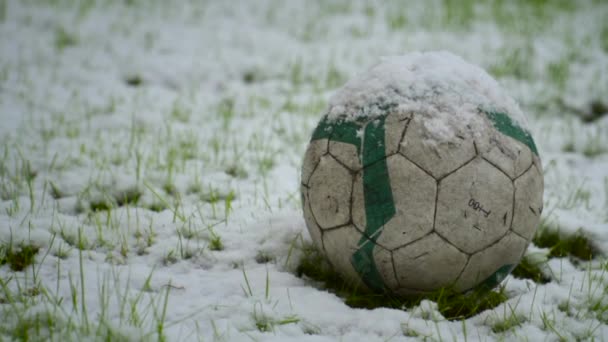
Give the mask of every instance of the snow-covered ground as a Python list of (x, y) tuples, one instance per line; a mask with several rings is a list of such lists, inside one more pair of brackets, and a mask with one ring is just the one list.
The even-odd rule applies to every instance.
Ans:
[[(506, 2), (394, 1), (371, 3), (363, 1), (156, 1), (0, 0), (0, 256), (30, 246), (39, 248), (33, 265), (14, 272), (9, 262), (0, 266), (0, 339), (51, 339), (275, 341), (530, 340), (608, 340), (608, 263), (602, 254), (587, 262), (567, 257), (548, 259), (543, 268), (552, 281), (542, 284), (509, 276), (503, 285), (510, 300), (465, 320), (447, 321), (430, 300), (410, 309), (355, 309), (311, 279), (298, 277), (296, 270), (304, 249), (311, 244), (300, 209), (299, 168), (311, 132), (336, 88), (377, 62), (380, 57), (422, 50), (448, 50), (487, 70), (520, 103), (533, 131), (545, 172), (545, 207), (542, 225), (565, 235), (582, 234), (604, 255), (608, 254), (608, 115), (588, 123), (580, 119), (602, 115), (608, 105), (608, 3), (602, 1)], [(543, 260), (549, 251), (531, 245), (528, 257)]]

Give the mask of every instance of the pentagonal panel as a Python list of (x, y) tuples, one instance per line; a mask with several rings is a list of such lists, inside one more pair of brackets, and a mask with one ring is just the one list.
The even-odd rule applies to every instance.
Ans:
[(442, 141), (438, 140), (435, 133), (431, 133), (424, 124), (424, 116), (420, 115), (414, 115), (408, 126), (407, 131), (401, 143), (399, 152), (436, 178), (438, 179), (458, 168), (471, 159), (476, 155), (473, 138), (459, 135), (453, 135), (453, 139), (448, 141), (444, 140)]
[(308, 195), (312, 212), (318, 223), (321, 228), (331, 228), (346, 224), (350, 221), (350, 203), (352, 187), (352, 177), (349, 170), (348, 170), (329, 155), (321, 157), (318, 165), (310, 178)]
[(514, 214), (512, 226), (512, 230), (529, 241), (533, 237), (538, 225), (543, 206), (543, 177), (535, 166), (533, 166), (514, 182), (515, 188), (515, 199)]
[(436, 181), (422, 170), (399, 154), (387, 158), (387, 164), (393, 199), (396, 213), (384, 226), (382, 233), (377, 240), (378, 244), (390, 250), (402, 246), (422, 237), (432, 231), (436, 194)]
[(519, 262), (528, 244), (526, 240), (513, 233), (509, 233), (498, 242), (472, 255), (464, 270), (460, 276), (456, 283), (456, 288), (461, 291), (470, 289), (482, 283), (487, 283), (488, 287), (493, 287), (502, 281), (508, 274)]
[(302, 197), (302, 203), (305, 222), (310, 235), (313, 242), (317, 247), (317, 248), (322, 249), (322, 232), (315, 219), (310, 208), (310, 202), (308, 196), (308, 189), (302, 185), (301, 189)]
[(310, 142), (305, 153), (304, 159), (302, 165), (301, 180), (302, 184), (308, 185), (309, 179), (320, 160), (321, 156), (327, 153), (328, 139), (320, 139), (318, 140), (314, 140)]
[(411, 119), (411, 113), (395, 112), (388, 115), (385, 121), (385, 136), (386, 156), (389, 156), (393, 154), (397, 153), (403, 135), (407, 128)]
[(398, 289), (399, 287), (396, 276), (394, 270), (392, 256), (391, 252), (379, 246), (376, 246), (373, 251), (373, 254), (376, 267), (384, 282), (385, 286), (387, 286), (390, 290), (394, 291)]
[(330, 262), (336, 271), (347, 280), (358, 286), (364, 286), (359, 275), (352, 264), (351, 259), (353, 255), (358, 249), (358, 245), (362, 237), (361, 233), (353, 226), (351, 225), (339, 228), (325, 231), (323, 235), (323, 248)]
[(431, 291), (442, 287), (451, 285), (457, 278), (467, 261), (467, 256), (459, 251), (436, 234), (433, 233), (406, 246), (397, 249), (393, 251), (393, 257), (397, 279), (401, 287), (413, 290), (422, 290)]
[(511, 226), (513, 201), (513, 183), (505, 174), (484, 160), (478, 158), (459, 169), (444, 179), (439, 183), (435, 229), (438, 233), (460, 249), (468, 253), (474, 253), (488, 246), (504, 235)]
[(529, 147), (522, 143), (514, 139), (502, 134), (493, 128), (490, 128), (485, 130), (481, 130), (480, 135), (476, 140), (479, 153), (492, 164), (499, 168), (510, 177), (514, 178), (522, 174), (532, 164), (532, 153)]
[(351, 170), (356, 171), (361, 169), (361, 163), (359, 154), (356, 146), (355, 145), (337, 141), (329, 141), (329, 152), (333, 157), (344, 165)]
[(352, 197), (352, 211), (351, 216), (353, 222), (358, 229), (365, 232), (366, 222), (366, 217), (364, 192), (363, 181), (363, 171), (359, 171), (355, 176), (355, 180), (353, 184)]

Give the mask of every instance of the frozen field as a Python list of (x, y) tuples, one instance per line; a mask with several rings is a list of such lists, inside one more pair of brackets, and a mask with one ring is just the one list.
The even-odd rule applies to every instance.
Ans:
[[(374, 5), (364, 1), (184, 1), (0, 0), (0, 340), (213, 341), (293, 341), (522, 340), (535, 341), (608, 340), (608, 114), (608, 3), (604, 1), (411, 1), (379, 1)], [(494, 292), (495, 303), (452, 318), (451, 299), (409, 303), (402, 308), (362, 305), (322, 272), (314, 273), (319, 260), (301, 215), (299, 170), (306, 145), (333, 92), (347, 80), (366, 70), (383, 56), (430, 50), (448, 50), (487, 70), (520, 104), (532, 129), (545, 172), (544, 210), (540, 229), (521, 266)]]

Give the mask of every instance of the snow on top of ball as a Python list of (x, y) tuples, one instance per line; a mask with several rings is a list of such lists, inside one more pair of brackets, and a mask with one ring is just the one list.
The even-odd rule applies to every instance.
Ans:
[(509, 114), (513, 121), (523, 128), (527, 127), (525, 117), (516, 102), (502, 90), (498, 83), (482, 69), (449, 52), (416, 52), (401, 56), (384, 57), (381, 61), (366, 72), (348, 82), (331, 97), (327, 119), (333, 121), (354, 121), (361, 118), (373, 119), (387, 113), (387, 108), (415, 112), (425, 116), (425, 127), (435, 140), (452, 140), (459, 130), (467, 126), (474, 129), (479, 127), (481, 118), (478, 114), (480, 110)]

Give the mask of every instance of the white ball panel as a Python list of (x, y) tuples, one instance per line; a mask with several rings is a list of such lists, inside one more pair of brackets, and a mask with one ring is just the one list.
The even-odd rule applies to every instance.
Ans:
[(479, 152), (482, 156), (512, 178), (516, 178), (529, 168), (532, 162), (532, 153), (529, 147), (522, 143), (497, 131), (492, 127), (488, 127), (486, 130), (481, 130), (476, 141)]
[(360, 157), (358, 153), (357, 148), (352, 144), (334, 141), (329, 141), (329, 152), (333, 157), (344, 165), (349, 169), (353, 171), (360, 170), (362, 166), (360, 161)]
[(471, 257), (464, 270), (456, 283), (456, 288), (461, 291), (470, 289), (487, 279), (503, 266), (508, 265), (517, 265), (519, 262), (528, 244), (526, 240), (513, 233), (509, 233), (498, 242), (491, 246), (471, 256)]
[(327, 153), (328, 139), (321, 139), (319, 140), (315, 140), (310, 142), (307, 149), (305, 153), (304, 159), (302, 163), (301, 178), (301, 182), (306, 185), (308, 185), (311, 176), (314, 170), (317, 166), (320, 160), (321, 156)]
[(490, 245), (504, 235), (511, 227), (513, 200), (513, 185), (511, 180), (503, 173), (485, 161), (478, 158), (453, 173), (440, 182), (438, 192), (437, 211), (435, 223), (435, 230), (454, 245), (467, 253), (474, 253)]
[(323, 248), (331, 264), (338, 273), (348, 281), (352, 283), (356, 286), (365, 287), (354, 267), (351, 262), (351, 257), (357, 250), (361, 235), (359, 231), (354, 226), (350, 225), (339, 228), (325, 231), (323, 235)]
[(396, 213), (392, 219), (385, 224), (377, 243), (390, 250), (409, 243), (426, 235), (432, 231), (435, 205), (436, 181), (429, 175), (400, 155), (395, 155), (387, 158), (387, 163)]
[(302, 204), (303, 208), (305, 222), (307, 226), (307, 230), (309, 231), (311, 238), (314, 244), (318, 247), (322, 247), (322, 232), (315, 219), (310, 208), (310, 202), (308, 196), (308, 190), (302, 185), (301, 190), (303, 202)]
[(396, 291), (399, 287), (396, 276), (394, 270), (392, 256), (391, 252), (379, 246), (376, 246), (373, 251), (374, 261), (379, 272), (383, 279), (385, 285), (391, 290)]
[(385, 150), (386, 156), (390, 156), (394, 154), (398, 151), (402, 137), (411, 119), (411, 113), (394, 112), (388, 115), (385, 123)]
[(310, 178), (308, 194), (312, 211), (317, 221), (321, 228), (331, 228), (346, 224), (350, 221), (350, 205), (352, 186), (352, 177), (349, 171), (329, 155), (321, 157), (319, 164)]
[(396, 274), (400, 287), (415, 290), (431, 291), (442, 287), (451, 285), (456, 279), (465, 265), (468, 257), (464, 254), (435, 234), (433, 233), (404, 247), (399, 248), (393, 251)]
[(536, 167), (533, 166), (514, 182), (515, 188), (515, 201), (514, 214), (512, 226), (512, 230), (528, 240), (532, 239), (539, 223), (543, 205), (543, 178)]
[(469, 137), (455, 136), (451, 141), (437, 141), (428, 137), (433, 136), (428, 131), (423, 122), (425, 116), (419, 115), (414, 115), (408, 127), (400, 148), (399, 152), (433, 176), (438, 179), (458, 168), (471, 159), (476, 155), (473, 139)]

